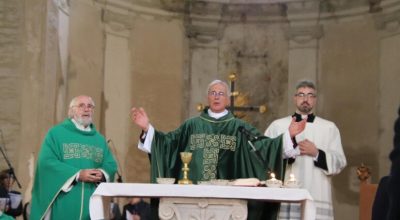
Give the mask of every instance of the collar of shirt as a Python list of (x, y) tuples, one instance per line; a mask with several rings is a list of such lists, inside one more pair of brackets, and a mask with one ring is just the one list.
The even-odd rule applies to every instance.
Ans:
[(76, 128), (82, 131), (88, 131), (86, 132), (91, 131), (91, 127), (89, 126), (86, 127), (86, 128), (78, 123), (77, 121), (72, 118), (71, 121), (75, 124)]
[(313, 113), (311, 113), (307, 115), (303, 115), (296, 112), (292, 115), (292, 117), (296, 117), (296, 122), (298, 122), (307, 117), (307, 122), (312, 123), (314, 122), (315, 116)]
[(218, 113), (212, 112), (209, 108), (207, 112), (210, 117), (217, 119), (221, 118), (227, 115), (228, 114), (228, 110), (225, 109), (223, 112)]

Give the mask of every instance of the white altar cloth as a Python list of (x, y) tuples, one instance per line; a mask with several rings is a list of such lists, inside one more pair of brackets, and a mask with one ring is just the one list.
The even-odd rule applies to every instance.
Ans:
[(229, 186), (207, 185), (181, 185), (175, 184), (171, 185), (165, 184), (122, 183), (101, 183), (97, 188), (91, 197), (89, 206), (91, 220), (97, 220), (104, 219), (105, 214), (103, 207), (103, 197), (153, 197), (160, 198), (164, 197), (187, 198), (210, 198), (231, 199), (260, 200), (276, 202), (297, 202), (302, 204), (303, 219), (308, 220), (315, 220), (316, 210), (312, 198), (308, 191), (304, 189), (282, 188), (256, 187)]

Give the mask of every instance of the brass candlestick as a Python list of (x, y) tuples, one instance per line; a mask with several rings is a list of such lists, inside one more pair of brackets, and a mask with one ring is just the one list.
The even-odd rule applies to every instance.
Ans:
[(179, 184), (192, 184), (192, 181), (188, 179), (188, 173), (190, 169), (189, 169), (188, 165), (190, 162), (192, 158), (192, 153), (190, 152), (181, 152), (180, 155), (181, 159), (184, 164), (184, 165), (182, 169), (183, 173), (183, 179), (179, 180), (178, 183)]

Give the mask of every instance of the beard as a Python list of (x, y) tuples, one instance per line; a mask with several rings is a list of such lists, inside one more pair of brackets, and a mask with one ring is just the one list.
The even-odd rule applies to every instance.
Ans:
[(312, 107), (309, 103), (305, 102), (303, 102), (299, 107), (298, 105), (298, 109), (301, 113), (306, 114), (310, 113), (312, 111)]
[(77, 116), (76, 119), (77, 123), (81, 125), (82, 126), (86, 127), (90, 125), (92, 122), (92, 117), (83, 117)]

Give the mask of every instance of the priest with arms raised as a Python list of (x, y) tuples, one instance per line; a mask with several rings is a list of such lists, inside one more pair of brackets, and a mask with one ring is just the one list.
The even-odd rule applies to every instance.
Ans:
[[(189, 175), (189, 179), (195, 182), (217, 179), (257, 178), (263, 180), (267, 179), (266, 172), (271, 170), (280, 178), (283, 174), (283, 158), (291, 157), (293, 152), (291, 136), (293, 137), (304, 129), (305, 121), (293, 122), (284, 134), (273, 139), (267, 138), (262, 138), (252, 142), (258, 153), (253, 152), (248, 143), (248, 137), (241, 130), (245, 130), (255, 136), (262, 136), (257, 129), (243, 121), (234, 117), (234, 115), (225, 108), (230, 104), (230, 91), (228, 86), (224, 81), (215, 80), (208, 85), (207, 94), (209, 107), (204, 110), (200, 116), (188, 119), (176, 130), (166, 133), (155, 130), (143, 109), (135, 107), (131, 109), (131, 115), (133, 122), (139, 126), (143, 131), (140, 137), (139, 149), (151, 154), (151, 181), (155, 183), (156, 177), (173, 177), (177, 179), (182, 179), (181, 169), (183, 165), (179, 156), (179, 152), (192, 152)], [(277, 204), (271, 204), (249, 201), (249, 219), (276, 219)], [(281, 147), (290, 146), (286, 149)]]
[(49, 130), (42, 145), (38, 158), (32, 194), (32, 200), (30, 220), (48, 219), (53, 220), (89, 220), (89, 198), (95, 190), (98, 183), (106, 181), (112, 181), (117, 168), (115, 160), (108, 147), (105, 139), (96, 129), (92, 122), (92, 117), (95, 105), (91, 97), (85, 96), (78, 96), (71, 101), (68, 113), (69, 117), (59, 124)]

